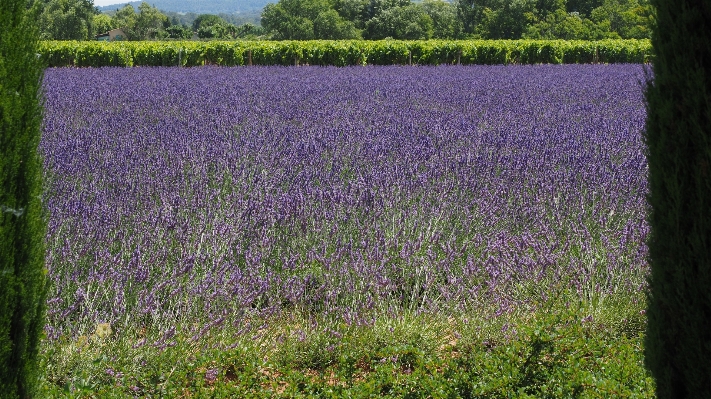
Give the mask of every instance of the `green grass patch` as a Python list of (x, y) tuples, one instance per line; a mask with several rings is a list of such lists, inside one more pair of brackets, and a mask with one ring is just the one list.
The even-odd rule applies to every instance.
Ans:
[(240, 334), (232, 326), (213, 332), (196, 341), (178, 331), (174, 346), (160, 347), (160, 335), (144, 331), (123, 332), (123, 336), (109, 335), (102, 325), (94, 335), (45, 345), (42, 355), (45, 374), (41, 388), (43, 396), (76, 398), (171, 397), (200, 398), (223, 397), (261, 398), (366, 398), (370, 397), (447, 398), (654, 398), (654, 382), (643, 366), (643, 335), (645, 324), (642, 300), (609, 298), (602, 304), (571, 303), (560, 297), (547, 304), (496, 316), (491, 312), (444, 317), (439, 314), (405, 314), (393, 317), (381, 315), (371, 324), (357, 326), (288, 314)]

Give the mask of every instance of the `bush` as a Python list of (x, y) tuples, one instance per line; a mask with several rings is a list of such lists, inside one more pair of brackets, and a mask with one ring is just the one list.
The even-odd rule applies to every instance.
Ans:
[(43, 60), (50, 66), (146, 66), (248, 65), (269, 65), (332, 65), (337, 66), (360, 65), (424, 64), (428, 65), (451, 64), (500, 64), (577, 63), (639, 63), (648, 62), (652, 56), (649, 40), (564, 41), (560, 40), (476, 40), (472, 41), (442, 40), (420, 40), (410, 41), (388, 40), (373, 41), (359, 40), (313, 40), (309, 41), (220, 41), (200, 42), (186, 41), (109, 43), (105, 42), (43, 42), (40, 48)]
[(36, 54), (38, 46), (38, 30), (24, 0), (4, 0), (0, 13), (0, 310), (0, 396), (4, 398), (25, 398), (33, 396), (38, 382), (38, 346), (43, 329), (46, 292), (44, 261), (44, 240), (45, 230), (40, 197), (42, 193), (42, 164), (37, 150), (40, 138), (41, 112), (39, 97), (42, 75), (42, 67)]
[(711, 25), (711, 1), (695, 2), (680, 2), (656, 0), (656, 24), (652, 41), (657, 56), (654, 60), (654, 76), (647, 89), (648, 115), (646, 138), (648, 149), (650, 222), (651, 236), (648, 242), (651, 271), (648, 301), (648, 325), (645, 357), (647, 365), (656, 379), (659, 398), (711, 398), (711, 297), (708, 290), (711, 285), (711, 184), (711, 79), (707, 73), (711, 68), (711, 32), (704, 27)]

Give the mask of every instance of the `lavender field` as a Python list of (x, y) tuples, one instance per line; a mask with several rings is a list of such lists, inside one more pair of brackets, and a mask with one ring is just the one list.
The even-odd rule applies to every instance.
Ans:
[(46, 112), (42, 144), (49, 225), (47, 263), (52, 284), (49, 296), (47, 333), (50, 340), (93, 333), (99, 323), (109, 323), (114, 335), (148, 328), (155, 338), (139, 340), (136, 345), (170, 346), (179, 334), (197, 341), (211, 330), (228, 328), (237, 336), (255, 333), (271, 320), (293, 313), (315, 321), (330, 320), (349, 326), (364, 326), (405, 313), (502, 315), (521, 309), (532, 309), (558, 293), (593, 305), (614, 297), (640, 297), (646, 277), (646, 164), (642, 134), (645, 118), (642, 65), (541, 65), (535, 66), (350, 67), (152, 68), (48, 69), (45, 74)]

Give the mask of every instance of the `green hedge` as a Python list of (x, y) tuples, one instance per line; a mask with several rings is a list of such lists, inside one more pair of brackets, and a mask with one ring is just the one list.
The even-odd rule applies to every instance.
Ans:
[(360, 65), (424, 64), (428, 65), (455, 64), (622, 63), (645, 63), (651, 61), (652, 51), (649, 40), (606, 40), (602, 41), (488, 40), (455, 41), (449, 40), (407, 41), (384, 40), (380, 41), (337, 41), (318, 40), (314, 41), (243, 41), (232, 42), (218, 41), (203, 42), (187, 41), (145, 42), (98, 42), (48, 41), (41, 43), (40, 50), (42, 57), (50, 67), (73, 66), (179, 66), (218, 65), (333, 65), (337, 66)]
[(21, 399), (38, 397), (36, 390), (44, 370), (40, 363), (40, 345), (44, 332), (48, 283), (45, 266), (45, 243), (47, 212), (43, 202), (42, 159), (38, 150), (42, 132), (42, 95), (43, 65), (35, 56), (39, 43), (39, 33), (27, 0), (2, 0), (0, 10), (0, 399)]

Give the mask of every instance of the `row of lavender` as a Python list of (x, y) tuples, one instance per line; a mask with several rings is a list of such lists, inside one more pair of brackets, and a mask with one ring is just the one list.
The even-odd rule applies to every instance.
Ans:
[(49, 69), (46, 73), (46, 117), (41, 149), (45, 157), (49, 222), (47, 259), (53, 284), (49, 302), (49, 336), (79, 334), (101, 322), (110, 322), (115, 330), (146, 327), (166, 330), (170, 337), (176, 326), (198, 336), (210, 328), (230, 323), (244, 330), (247, 321), (291, 310), (357, 324), (372, 323), (375, 317), (407, 311), (459, 312), (485, 308), (498, 313), (541, 300), (563, 285), (585, 300), (637, 292), (644, 283), (647, 226), (645, 220), (646, 164), (641, 133), (645, 117), (641, 66), (628, 65), (491, 67), (219, 68)]

